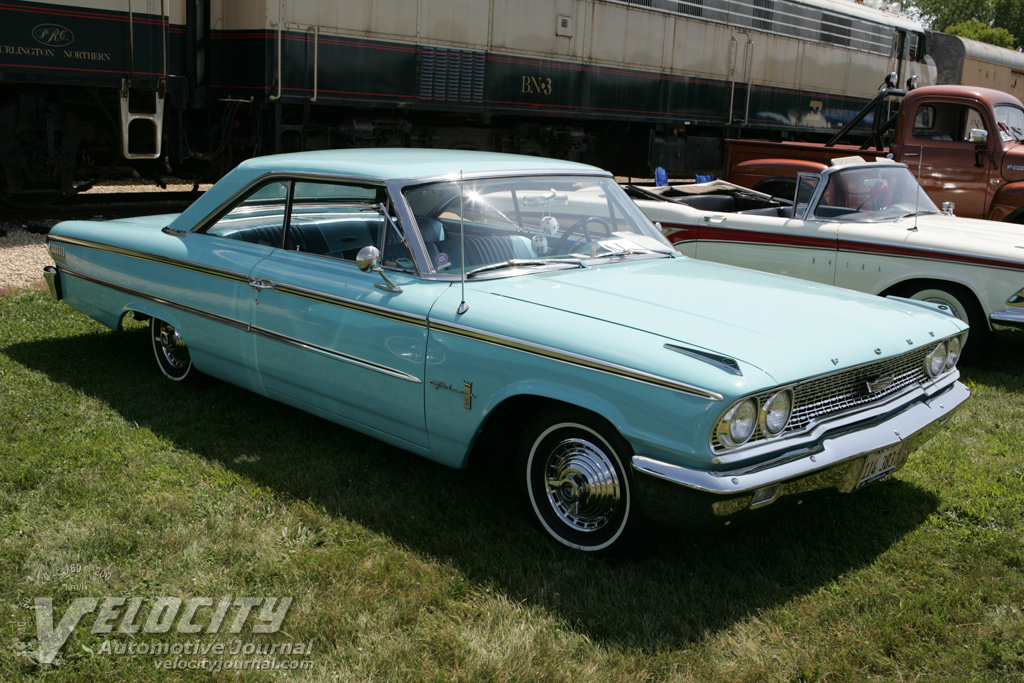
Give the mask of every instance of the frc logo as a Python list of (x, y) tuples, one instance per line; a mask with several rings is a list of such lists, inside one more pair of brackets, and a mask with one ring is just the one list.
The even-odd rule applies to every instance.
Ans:
[(179, 597), (162, 597), (148, 602), (141, 598), (109, 597), (104, 598), (88, 597), (75, 599), (55, 627), (52, 598), (34, 598), (35, 605), (39, 663), (45, 665), (51, 664), (85, 615), (98, 611), (91, 629), (92, 634), (107, 634), (115, 631), (120, 634), (153, 633), (167, 633), (174, 626), (177, 632), (186, 634), (217, 633), (223, 624), (229, 624), (228, 633), (240, 633), (251, 613), (258, 608), (257, 621), (251, 628), (252, 633), (277, 633), (292, 602), (292, 598), (235, 597), (226, 596), (218, 600), (208, 597), (196, 597), (185, 600)]
[(71, 44), (74, 40), (75, 36), (71, 30), (63, 26), (55, 24), (40, 24), (33, 28), (31, 35), (38, 42), (49, 47), (63, 47)]

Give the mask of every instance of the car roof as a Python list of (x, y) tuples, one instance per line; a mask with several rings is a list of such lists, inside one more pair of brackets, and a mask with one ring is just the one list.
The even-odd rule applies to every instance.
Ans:
[(366, 180), (370, 182), (396, 181), (405, 184), (420, 180), (502, 174), (518, 175), (535, 174), (583, 175), (611, 177), (610, 173), (594, 166), (569, 161), (521, 155), (478, 151), (407, 148), (356, 148), (352, 149), (314, 151), (262, 156), (244, 161), (220, 180), (183, 212), (173, 219), (167, 228), (187, 233), (207, 217), (220, 209), (259, 179), (272, 175), (330, 177)]
[(358, 148), (352, 149), (315, 151), (257, 157), (241, 163), (236, 172), (255, 175), (262, 175), (269, 172), (293, 172), (336, 175), (365, 178), (369, 180), (412, 180), (462, 174), (468, 176), (483, 173), (504, 172), (519, 173), (536, 172), (610, 175), (599, 168), (575, 162), (522, 155), (488, 152), (410, 148)]

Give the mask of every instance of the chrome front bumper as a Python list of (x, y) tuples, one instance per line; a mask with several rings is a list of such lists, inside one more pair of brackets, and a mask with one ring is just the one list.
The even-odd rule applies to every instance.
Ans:
[(766, 505), (785, 495), (823, 489), (835, 489), (847, 493), (858, 487), (865, 460), (882, 450), (898, 447), (899, 457), (897, 469), (903, 465), (911, 452), (934, 434), (970, 395), (969, 389), (957, 380), (946, 390), (930, 399), (919, 401), (880, 421), (832, 435), (826, 434), (816, 445), (789, 452), (757, 465), (726, 471), (706, 471), (690, 469), (640, 455), (632, 457), (639, 498), (646, 513), (658, 521), (690, 524), (703, 518), (727, 516), (748, 508)]
[(1024, 329), (1024, 309), (1008, 309), (1001, 311), (995, 311), (990, 314), (990, 322), (995, 329)]

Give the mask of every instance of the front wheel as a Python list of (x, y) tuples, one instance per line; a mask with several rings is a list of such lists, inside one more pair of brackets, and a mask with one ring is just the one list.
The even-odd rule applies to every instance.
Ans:
[(955, 317), (968, 323), (970, 331), (964, 354), (965, 361), (977, 358), (988, 342), (990, 335), (987, 321), (971, 293), (959, 285), (935, 282), (928, 285), (920, 285), (906, 290), (904, 295), (908, 298), (943, 305), (949, 308)]
[(633, 479), (629, 464), (631, 449), (624, 439), (602, 420), (585, 412), (571, 409), (563, 409), (538, 416), (524, 434), (519, 450), (516, 470), (528, 514), (552, 540), (571, 548), (593, 554), (619, 554), (635, 542), (642, 524), (642, 514), (634, 495)]
[(200, 373), (193, 366), (188, 348), (177, 329), (169, 323), (155, 318), (150, 318), (149, 330), (151, 342), (156, 362), (161, 373), (170, 380), (177, 382), (195, 382), (199, 377)]

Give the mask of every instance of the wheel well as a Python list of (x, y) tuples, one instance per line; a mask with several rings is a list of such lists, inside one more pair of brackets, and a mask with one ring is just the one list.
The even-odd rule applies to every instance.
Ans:
[(1020, 207), (1014, 211), (1004, 218), (1002, 222), (1005, 222), (1019, 224), (1024, 224), (1024, 207)]
[(924, 289), (938, 289), (947, 291), (961, 300), (965, 307), (969, 309), (968, 313), (980, 320), (985, 322), (986, 326), (984, 330), (974, 330), (980, 334), (988, 331), (987, 325), (988, 321), (979, 298), (971, 288), (960, 283), (942, 280), (922, 278), (898, 283), (881, 292), (879, 296), (886, 296), (891, 295), (909, 297), (915, 292)]
[(508, 398), (496, 407), (481, 427), (470, 451), (468, 462), (468, 469), (506, 474), (505, 469), (510, 476), (515, 459), (519, 436), (533, 416), (542, 411), (551, 411), (559, 407), (569, 407), (587, 412), (608, 424), (609, 429), (616, 429), (605, 417), (576, 405), (536, 395), (519, 395)]

